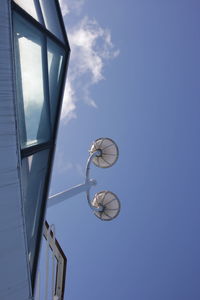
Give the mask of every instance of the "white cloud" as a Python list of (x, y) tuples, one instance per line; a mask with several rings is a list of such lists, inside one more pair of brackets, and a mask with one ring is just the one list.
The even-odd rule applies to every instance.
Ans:
[(64, 93), (63, 101), (62, 114), (62, 119), (65, 119), (65, 122), (67, 122), (72, 119), (76, 118), (75, 109), (76, 109), (74, 91), (72, 87), (71, 80), (70, 82), (69, 76), (66, 82), (66, 85)]
[(66, 1), (67, 0), (59, 0), (61, 9), (63, 16), (64, 16), (70, 12), (69, 6)]
[(64, 17), (65, 15), (70, 13), (74, 13), (79, 15), (81, 11), (83, 5), (85, 1), (86, 0), (59, 0), (61, 8), (61, 10)]
[(82, 7), (84, 4), (85, 0), (68, 0), (71, 10), (75, 12), (76, 14), (80, 14), (81, 12)]
[(75, 171), (79, 176), (84, 178), (85, 172), (84, 168), (80, 163), (67, 161), (65, 153), (63, 153), (61, 148), (60, 148), (58, 144), (58, 148), (56, 154), (56, 159), (55, 164), (54, 166), (57, 174), (63, 174), (69, 172)]
[[(116, 50), (111, 40), (111, 34), (109, 30), (101, 27), (96, 20), (92, 20), (85, 16), (79, 23), (71, 27), (67, 26), (68, 30), (67, 31), (69, 41), (71, 49), (71, 54), (69, 64), (68, 75), (64, 98), (61, 118), (64, 122), (68, 122), (71, 119), (77, 117), (75, 112), (78, 101), (82, 100), (89, 105), (97, 109), (97, 105), (95, 101), (91, 96), (90, 91), (91, 86), (104, 79), (103, 72), (105, 62), (118, 56), (120, 50)], [(84, 0), (68, 1), (60, 0), (61, 6), (64, 14), (65, 11), (70, 12), (72, 8), (77, 10), (80, 9), (84, 2)]]

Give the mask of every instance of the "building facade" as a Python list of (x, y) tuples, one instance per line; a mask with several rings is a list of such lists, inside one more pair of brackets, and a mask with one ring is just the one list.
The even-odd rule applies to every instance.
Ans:
[(38, 260), (47, 200), (59, 118), (70, 50), (58, 1), (54, 0), (1, 0), (0, 9), (0, 228), (1, 232), (0, 253), (0, 299), (21, 299), (33, 299)]

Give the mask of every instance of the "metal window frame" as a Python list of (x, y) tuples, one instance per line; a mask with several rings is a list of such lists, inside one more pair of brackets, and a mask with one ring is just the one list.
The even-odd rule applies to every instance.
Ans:
[[(56, 238), (54, 243), (54, 236), (52, 230), (50, 230), (50, 234), (49, 245), (52, 251), (54, 250), (56, 260), (57, 260), (56, 276), (55, 281), (55, 295), (60, 297), (58, 298), (61, 300), (65, 299), (64, 298), (65, 284), (67, 265), (67, 258), (64, 253), (61, 247)], [(44, 223), (43, 235), (46, 240), (49, 238), (47, 236), (48, 234), (49, 225), (47, 221), (44, 222)]]
[(62, 15), (58, 1), (59, 0), (54, 0), (56, 5), (58, 17), (60, 22), (61, 29), (64, 37), (65, 43), (59, 39), (56, 35), (51, 32), (42, 24), (29, 14), (21, 7), (14, 2), (14, 0), (12, 0), (11, 4), (12, 8), (12, 10), (14, 10), (16, 11), (30, 22), (35, 26), (41, 31), (45, 33), (45, 35), (50, 37), (51, 38), (62, 47), (67, 50), (70, 51), (70, 48), (69, 43), (65, 29), (64, 22), (62, 16)]
[[(58, 0), (54, 0), (56, 5), (57, 12), (61, 27), (64, 38), (65, 43), (58, 38), (43, 25), (36, 20), (23, 9), (19, 6), (12, 0), (11, 2), (12, 14), (13, 17), (13, 12), (17, 12), (19, 14), (30, 23), (40, 30), (46, 38), (50, 38), (52, 40), (63, 49), (65, 53), (63, 59), (63, 72), (61, 80), (60, 89), (58, 97), (58, 103), (56, 108), (55, 121), (51, 136), (51, 140), (49, 142), (36, 145), (21, 149), (21, 159), (28, 156), (43, 150), (49, 149), (49, 156), (48, 160), (46, 176), (44, 186), (43, 197), (42, 195), (43, 200), (41, 204), (41, 208), (39, 218), (40, 220), (36, 240), (36, 247), (34, 261), (31, 275), (32, 287), (33, 293), (36, 281), (36, 276), (42, 236), (43, 230), (43, 225), (45, 214), (49, 188), (55, 152), (55, 145), (57, 137), (60, 116), (63, 96), (69, 60), (70, 52), (70, 48), (62, 16), (61, 11)], [(15, 66), (13, 61), (13, 66), (15, 71)]]

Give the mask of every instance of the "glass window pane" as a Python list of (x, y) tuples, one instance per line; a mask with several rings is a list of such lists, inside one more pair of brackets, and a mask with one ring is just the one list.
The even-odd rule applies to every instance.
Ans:
[(20, 117), (19, 118), (21, 138), (21, 144), (22, 148), (36, 144), (45, 142), (50, 139), (50, 126), (49, 105), (47, 99), (47, 88), (45, 88), (45, 73), (47, 70), (47, 65), (45, 70), (46, 59), (45, 61), (46, 53), (45, 41), (42, 33), (35, 28), (18, 15), (14, 13), (15, 52), (16, 60), (17, 93)]
[(43, 198), (44, 186), (47, 169), (48, 163), (49, 150), (44, 150), (23, 159), (22, 162), (22, 187), (23, 193), (24, 209), (26, 225), (27, 238), (28, 244), (29, 256), (31, 267), (33, 262), (36, 244), (39, 222), (40, 224), (40, 217), (42, 203), (44, 199)]
[(52, 40), (48, 39), (47, 41), (48, 61), (49, 84), (50, 108), (51, 106), (51, 115), (52, 127), (54, 124), (58, 103), (59, 101), (59, 97), (62, 79), (64, 64), (64, 50), (57, 45)]
[(42, 21), (42, 17), (41, 10), (39, 4), (37, 0), (14, 0), (14, 2), (18, 4), (21, 7), (29, 14), (34, 18), (41, 23), (43, 23)]
[(61, 40), (64, 42), (63, 34), (61, 28), (59, 18), (57, 12), (56, 6), (55, 4), (55, 0), (39, 0), (41, 7), (45, 24), (48, 30), (52, 32), (55, 35)]

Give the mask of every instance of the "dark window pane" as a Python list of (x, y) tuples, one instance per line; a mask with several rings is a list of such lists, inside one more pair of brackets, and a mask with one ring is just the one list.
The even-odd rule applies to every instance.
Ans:
[(45, 84), (45, 71), (47, 71), (46, 48), (45, 43), (45, 39), (40, 31), (35, 28), (18, 15), (14, 13), (14, 23), (15, 45), (16, 67), (17, 90), (19, 114), (20, 115), (19, 119), (21, 139), (21, 144), (22, 148), (36, 144), (45, 142), (50, 139), (50, 127), (49, 104), (47, 100), (47, 94), (48, 88)]
[(49, 150), (44, 150), (23, 159), (22, 162), (22, 183), (23, 183), (22, 187), (23, 193), (24, 207), (26, 226), (27, 237), (29, 254), (29, 258), (31, 266), (31, 268), (33, 263), (35, 250), (37, 237), (39, 222), (40, 224), (42, 202), (44, 201), (43, 196), (45, 179), (48, 165)]
[(50, 98), (51, 116), (52, 126), (54, 126), (54, 123), (57, 110), (57, 106), (59, 101), (59, 97), (62, 79), (64, 64), (64, 50), (57, 45), (52, 40), (48, 39), (47, 43), (48, 59), (48, 64), (49, 84), (49, 94)]

